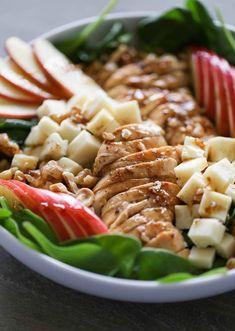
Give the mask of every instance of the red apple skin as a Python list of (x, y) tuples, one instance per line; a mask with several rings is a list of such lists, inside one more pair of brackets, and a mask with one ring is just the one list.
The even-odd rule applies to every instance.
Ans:
[(62, 98), (68, 99), (72, 97), (74, 94), (62, 84), (57, 80), (56, 80), (50, 72), (51, 71), (48, 71), (46, 67), (41, 60), (40, 56), (37, 51), (37, 50), (34, 45), (33, 48), (33, 49), (35, 57), (36, 60), (39, 65), (47, 78), (55, 88), (59, 96)]
[(224, 84), (226, 96), (227, 103), (228, 115), (230, 131), (230, 135), (231, 137), (235, 137), (235, 90), (234, 79), (231, 66), (229, 65), (224, 67)]
[(25, 76), (14, 71), (16, 67), (13, 63), (12, 61), (8, 60), (7, 64), (2, 63), (4, 64), (1, 65), (0, 76), (2, 80), (9, 84), (13, 87), (24, 93), (30, 97), (35, 99), (39, 103), (44, 101), (45, 100), (49, 99), (53, 99), (57, 98), (55, 96), (40, 88), (27, 79)]
[(6, 186), (17, 196), (19, 200), (24, 206), (43, 218), (48, 222), (57, 235), (60, 241), (68, 240), (90, 236), (103, 233), (107, 233), (107, 228), (101, 220), (91, 211), (80, 202), (72, 196), (65, 194), (52, 192), (48, 190), (40, 189), (31, 187), (21, 182), (14, 180), (8, 181), (4, 180), (0, 180), (0, 186)]
[(212, 120), (214, 120), (215, 116), (215, 92), (213, 86), (213, 74), (211, 68), (210, 61), (212, 54), (211, 52), (206, 51), (202, 51), (200, 54), (202, 65), (204, 84), (204, 95), (203, 93), (204, 99), (203, 103), (206, 111), (206, 115)]
[(230, 131), (229, 128), (229, 122), (226, 95), (224, 85), (224, 79), (225, 79), (222, 67), (223, 65), (223, 61), (227, 61), (222, 59), (221, 60), (218, 56), (214, 55), (213, 55), (210, 62), (213, 75), (214, 86), (215, 92), (216, 117), (216, 121), (217, 131), (219, 135), (225, 136), (229, 136)]
[(191, 49), (192, 55), (192, 63), (193, 69), (194, 81), (195, 89), (196, 99), (199, 105), (202, 106), (204, 105), (204, 85), (203, 66), (202, 60), (201, 53), (205, 50), (201, 48), (193, 48)]

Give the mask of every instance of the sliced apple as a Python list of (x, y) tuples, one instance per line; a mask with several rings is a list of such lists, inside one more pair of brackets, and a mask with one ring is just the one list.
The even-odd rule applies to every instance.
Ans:
[(0, 99), (0, 118), (6, 118), (25, 119), (30, 119), (38, 116), (36, 112), (37, 108), (36, 106), (31, 106), (23, 104), (18, 104), (10, 102), (7, 101), (1, 98)]
[(223, 79), (225, 91), (227, 104), (228, 118), (230, 131), (230, 135), (231, 137), (235, 137), (235, 86), (233, 74), (233, 70), (229, 64), (227, 62), (226, 66), (225, 63), (223, 67), (224, 77), (224, 81)]
[(32, 97), (25, 93), (14, 87), (3, 79), (3, 78), (0, 77), (0, 97), (9, 101), (21, 103), (30, 104), (35, 104), (39, 105), (40, 103), (40, 101), (39, 101), (33, 97)]
[(39, 39), (35, 41), (33, 46), (34, 54), (41, 68), (44, 72), (46, 76), (50, 79), (52, 83), (57, 84), (60, 88), (65, 98), (69, 98), (76, 94), (81, 90), (87, 90), (91, 93), (95, 91), (100, 90), (100, 87), (89, 77), (83, 73), (81, 69), (80, 69), (74, 65), (68, 60), (66, 56), (56, 49), (48, 40)]
[(6, 40), (5, 48), (7, 52), (14, 63), (23, 71), (26, 76), (36, 84), (45, 89), (50, 91), (52, 87), (50, 83), (35, 59), (31, 46), (27, 43), (23, 41), (16, 37), (11, 37)]
[(224, 76), (223, 67), (226, 63), (227, 61), (218, 57), (219, 56), (213, 55), (210, 61), (213, 78), (215, 93), (215, 97), (216, 115), (215, 117), (218, 134), (224, 136), (228, 136), (229, 134), (229, 124), (226, 95), (224, 84)]
[(204, 85), (203, 68), (202, 57), (201, 55), (204, 50), (200, 48), (193, 48), (191, 49), (192, 53), (192, 67), (194, 83), (195, 92), (197, 101), (200, 106), (203, 106), (204, 104)]
[(12, 206), (16, 205), (19, 207), (21, 204), (43, 218), (49, 223), (54, 230), (60, 240), (66, 240), (90, 236), (101, 233), (107, 233), (107, 228), (104, 224), (92, 211), (87, 208), (80, 202), (72, 196), (65, 194), (52, 192), (47, 190), (34, 188), (27, 185), (21, 182), (13, 180), (0, 180), (0, 195), (6, 196), (6, 198)]
[(30, 81), (19, 71), (17, 67), (10, 59), (5, 59), (7, 60), (0, 59), (0, 76), (8, 83), (12, 86), (16, 88), (30, 97), (33, 98), (39, 102), (41, 102), (47, 99), (54, 99), (55, 97), (51, 94), (42, 89)]
[(203, 103), (204, 106), (206, 111), (206, 115), (211, 119), (214, 120), (215, 108), (215, 92), (213, 86), (213, 74), (211, 68), (210, 62), (211, 58), (211, 53), (210, 53), (206, 51), (201, 51), (200, 54), (201, 62), (202, 66), (203, 78), (204, 82), (203, 87), (204, 87), (203, 98), (204, 98)]

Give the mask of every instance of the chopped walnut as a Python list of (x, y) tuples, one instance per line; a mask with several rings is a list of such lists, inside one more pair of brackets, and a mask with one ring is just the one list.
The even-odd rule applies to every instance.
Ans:
[(69, 190), (70, 191), (75, 194), (78, 194), (79, 190), (75, 181), (75, 178), (73, 174), (69, 172), (65, 171), (64, 171), (62, 175), (65, 182)]
[(45, 164), (41, 169), (41, 175), (44, 180), (52, 180), (60, 181), (62, 180), (63, 168), (59, 166), (57, 162), (53, 160)]
[(0, 178), (2, 179), (9, 180), (13, 179), (15, 172), (19, 169), (15, 167), (14, 167), (12, 168), (11, 168), (0, 173)]
[(95, 196), (93, 192), (89, 189), (87, 188), (83, 188), (79, 190), (76, 196), (78, 200), (79, 200), (87, 207), (92, 207), (95, 201)]
[(234, 257), (230, 258), (227, 262), (226, 265), (228, 269), (235, 269), (235, 258)]
[(20, 149), (18, 144), (10, 140), (10, 139), (6, 133), (2, 133), (1, 135), (0, 133), (0, 152), (8, 156), (13, 157), (15, 154), (20, 153)]
[(66, 193), (66, 194), (70, 193), (67, 188), (63, 183), (56, 183), (51, 185), (50, 185), (49, 189), (54, 192)]
[(84, 187), (92, 188), (97, 183), (98, 179), (97, 177), (93, 176), (93, 175), (90, 169), (84, 169), (75, 177), (75, 181), (77, 185)]

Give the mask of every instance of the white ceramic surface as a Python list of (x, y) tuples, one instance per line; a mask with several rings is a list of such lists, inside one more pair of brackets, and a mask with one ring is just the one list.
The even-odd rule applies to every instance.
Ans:
[[(13, 256), (31, 269), (52, 280), (67, 287), (80, 291), (94, 295), (111, 299), (138, 302), (172, 302), (189, 300), (207, 297), (223, 293), (227, 291), (235, 289), (235, 270), (229, 272), (224, 275), (220, 275), (207, 277), (202, 277), (176, 284), (160, 284), (154, 281), (145, 281), (127, 280), (99, 275), (69, 266), (45, 255), (34, 251), (21, 244), (18, 240), (5, 230), (4, 228), (0, 227), (0, 245)], [(76, 33), (79, 29), (93, 20), (93, 18), (75, 22), (54, 30), (42, 36), (52, 41), (61, 39)], [(104, 30), (115, 20), (120, 20), (124, 23), (128, 30), (133, 31), (137, 22), (141, 18), (151, 13), (146, 13), (120, 14), (110, 15), (104, 25)], [(98, 37), (95, 34), (94, 39)]]

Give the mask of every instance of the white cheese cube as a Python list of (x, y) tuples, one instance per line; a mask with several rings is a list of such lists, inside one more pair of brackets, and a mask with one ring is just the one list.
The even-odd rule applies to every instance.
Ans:
[(233, 256), (234, 256), (235, 252), (235, 237), (232, 235), (228, 233), (225, 233), (223, 237), (221, 242), (217, 245), (215, 246), (218, 254), (219, 255), (224, 258), (227, 259)]
[(68, 140), (70, 143), (81, 131), (81, 126), (72, 122), (71, 119), (68, 118), (61, 122), (60, 127), (58, 132), (62, 138)]
[(57, 160), (66, 155), (68, 145), (68, 141), (67, 140), (63, 140), (58, 133), (52, 133), (46, 140), (43, 147), (40, 157), (40, 160), (48, 160), (52, 159), (53, 160)]
[(192, 208), (192, 217), (193, 219), (198, 218), (200, 217), (199, 210), (199, 206), (201, 205), (197, 204), (193, 204), (191, 208)]
[(206, 158), (197, 158), (187, 161), (185, 161), (180, 164), (174, 169), (176, 176), (180, 181), (183, 185), (195, 172), (200, 172), (204, 170), (207, 166), (208, 164)]
[(84, 167), (91, 166), (96, 156), (101, 145), (100, 141), (87, 131), (83, 129), (79, 134), (69, 145), (68, 150), (68, 157), (70, 158)]
[(114, 101), (105, 94), (98, 92), (100, 93), (96, 93), (93, 98), (87, 100), (83, 105), (81, 111), (82, 115), (88, 120), (92, 119), (93, 117), (103, 109), (105, 109), (112, 114), (114, 111), (113, 109), (114, 105)]
[(199, 208), (199, 214), (203, 217), (207, 217), (216, 218), (221, 221), (223, 222), (225, 221), (231, 205), (232, 200), (231, 197), (229, 197), (223, 194), (217, 192), (206, 190), (205, 190), (203, 194), (201, 202)]
[(37, 110), (37, 114), (39, 118), (42, 118), (43, 116), (62, 115), (68, 112), (67, 106), (65, 101), (57, 100), (45, 100), (42, 104)]
[(114, 118), (112, 119), (114, 120), (109, 123), (107, 125), (105, 129), (105, 132), (114, 132), (115, 130), (116, 129), (121, 126), (119, 122), (117, 122)]
[(75, 175), (77, 175), (83, 168), (76, 162), (66, 157), (63, 157), (56, 162), (66, 171), (73, 173)]
[(35, 156), (32, 156), (24, 154), (15, 154), (12, 160), (11, 167), (16, 167), (20, 170), (24, 172), (29, 170), (33, 170), (36, 169), (39, 158)]
[(209, 218), (198, 218), (193, 220), (193, 222), (188, 233), (189, 238), (192, 240), (195, 245), (201, 248), (205, 248), (209, 246), (213, 246), (217, 245), (221, 242), (226, 229), (224, 225), (219, 221), (217, 219)]
[(85, 93), (78, 93), (68, 100), (67, 104), (67, 108), (70, 110), (72, 110), (74, 107), (79, 108), (81, 109), (83, 105), (88, 99), (88, 95)]
[(113, 121), (115, 121), (113, 116), (105, 109), (103, 109), (95, 115), (90, 122), (87, 123), (87, 130), (94, 134), (95, 136), (99, 136), (100, 138), (104, 132), (108, 132), (107, 129), (107, 127), (111, 125)]
[(208, 269), (212, 268), (213, 263), (215, 258), (215, 248), (202, 248), (192, 247), (192, 248), (188, 257), (188, 258), (196, 267), (204, 269)]
[(204, 174), (204, 176), (212, 188), (217, 191), (223, 193), (225, 192), (229, 184), (234, 183), (235, 181), (235, 170), (231, 163), (226, 159), (222, 159), (222, 160), (209, 166), (206, 170)]
[(231, 162), (235, 160), (235, 140), (234, 138), (222, 137), (217, 136), (212, 138), (208, 140), (207, 145), (208, 160), (214, 162), (220, 161), (224, 158), (226, 158)]
[(226, 190), (225, 193), (226, 195), (232, 198), (233, 202), (235, 202), (235, 184), (229, 184), (229, 185)]
[(40, 155), (42, 151), (43, 147), (44, 146), (38, 146), (36, 147), (25, 147), (24, 150), (24, 154), (29, 155), (35, 156), (39, 158)]
[(177, 196), (179, 198), (186, 203), (189, 203), (193, 201), (195, 195), (199, 189), (203, 189), (207, 186), (207, 182), (201, 173), (194, 173), (185, 184), (180, 191)]
[(191, 210), (188, 206), (184, 205), (176, 205), (175, 208), (175, 213), (176, 227), (179, 229), (189, 229), (192, 224), (193, 220)]
[(47, 116), (43, 116), (45, 117), (42, 117), (37, 126), (38, 126), (39, 130), (43, 133), (48, 137), (51, 134), (58, 131), (60, 127), (56, 122), (49, 117)]
[(123, 125), (133, 123), (138, 123), (142, 122), (140, 109), (137, 101), (135, 100), (131, 101), (118, 103), (115, 107), (115, 111), (114, 116), (117, 121), (121, 124)]
[(47, 137), (47, 135), (43, 132), (40, 130), (38, 126), (36, 126), (31, 129), (31, 130), (25, 141), (25, 144), (28, 146), (35, 146), (42, 145), (46, 139)]
[(200, 139), (192, 137), (189, 137), (187, 136), (184, 141), (184, 144), (182, 148), (182, 152), (181, 156), (183, 161), (184, 161), (196, 158), (205, 157), (205, 143), (200, 140)]

